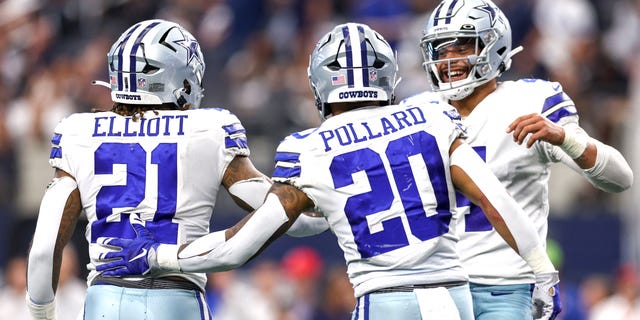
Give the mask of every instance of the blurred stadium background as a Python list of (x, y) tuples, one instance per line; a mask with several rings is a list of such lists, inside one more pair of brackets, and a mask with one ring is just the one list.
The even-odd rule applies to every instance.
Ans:
[[(47, 164), (50, 134), (61, 117), (72, 112), (89, 112), (92, 108), (107, 109), (111, 106), (107, 89), (89, 85), (93, 79), (107, 80), (106, 55), (112, 42), (129, 26), (143, 19), (160, 18), (176, 21), (192, 32), (200, 42), (206, 63), (204, 106), (223, 107), (235, 113), (246, 126), (254, 162), (261, 171), (271, 175), (275, 146), (285, 135), (319, 124), (306, 74), (308, 57), (317, 39), (335, 24), (350, 21), (365, 22), (384, 35), (398, 52), (401, 81), (396, 94), (400, 99), (429, 88), (422, 69), (418, 44), (425, 22), (438, 1), (428, 0), (185, 0), (146, 1), (108, 0), (0, 0), (0, 179), (0, 268), (5, 276), (0, 281), (3, 291), (13, 287), (10, 264), (17, 259), (24, 259), (35, 224), (39, 202), (53, 171)], [(638, 127), (640, 88), (640, 1), (628, 0), (507, 0), (497, 1), (511, 22), (514, 46), (523, 45), (525, 50), (516, 56), (511, 70), (501, 79), (538, 78), (560, 81), (581, 112), (581, 124), (591, 135), (621, 150), (637, 173), (640, 163), (637, 145), (640, 134)], [(559, 166), (554, 169), (550, 190), (551, 206), (549, 238), (569, 296), (565, 319), (582, 319), (593, 303), (616, 290), (615, 278), (634, 279), (639, 275), (633, 266), (640, 264), (640, 215), (636, 213), (640, 199), (637, 186), (621, 194), (608, 194), (598, 191), (574, 173)], [(261, 256), (238, 271), (212, 275), (210, 302), (221, 319), (251, 319), (246, 307), (235, 306), (233, 297), (250, 295), (257, 301), (251, 309), (263, 319), (345, 319), (353, 304), (352, 292), (345, 281), (343, 256), (330, 233), (308, 238), (281, 238)], [(230, 226), (243, 215), (224, 194), (215, 208), (213, 230)], [(86, 260), (83, 222), (72, 240), (78, 252), (78, 269), (74, 276), (83, 279)], [(588, 288), (594, 279), (603, 279), (604, 292), (599, 297)]]

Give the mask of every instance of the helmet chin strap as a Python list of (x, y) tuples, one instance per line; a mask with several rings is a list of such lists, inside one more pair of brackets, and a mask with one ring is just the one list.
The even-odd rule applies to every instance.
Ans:
[(395, 82), (392, 88), (391, 94), (389, 98), (390, 98), (389, 101), (390, 104), (395, 104), (396, 97), (395, 94), (395, 89), (400, 82), (401, 82), (402, 78), (403, 77), (398, 77)]

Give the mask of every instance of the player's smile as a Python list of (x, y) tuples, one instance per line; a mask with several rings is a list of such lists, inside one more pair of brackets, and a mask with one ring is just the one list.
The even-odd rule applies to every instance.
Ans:
[(447, 63), (441, 64), (439, 68), (440, 75), (443, 82), (453, 82), (465, 79), (467, 78), (469, 70), (468, 66), (462, 61), (453, 61), (449, 68)]

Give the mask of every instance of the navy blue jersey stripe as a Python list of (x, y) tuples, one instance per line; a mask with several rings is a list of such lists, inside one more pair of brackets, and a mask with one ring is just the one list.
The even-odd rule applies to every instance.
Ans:
[[(556, 123), (562, 118), (569, 116), (572, 116), (577, 114), (577, 112), (569, 110), (568, 108), (561, 108), (546, 117), (552, 122)], [(571, 108), (574, 109), (575, 111), (575, 108)]]
[(243, 137), (232, 138), (230, 137), (226, 137), (225, 140), (225, 147), (228, 148), (241, 148), (245, 149), (248, 148), (247, 138)]
[(239, 123), (233, 123), (235, 124), (227, 125), (226, 125), (222, 127), (228, 135), (230, 135), (238, 133), (245, 133), (246, 131), (244, 127)]
[(136, 59), (136, 54), (142, 40), (147, 33), (157, 25), (160, 23), (158, 22), (154, 22), (149, 25), (140, 33), (136, 39), (131, 51), (130, 56), (130, 72), (131, 70), (130, 79), (130, 92), (137, 92)]
[(118, 91), (122, 91), (123, 89), (123, 76), (122, 72), (123, 66), (123, 54), (125, 46), (130, 37), (134, 32), (141, 24), (142, 23), (139, 23), (132, 27), (130, 31), (125, 37), (119, 45), (118, 53), (117, 55), (118, 59), (118, 63), (117, 70), (118, 71), (117, 75)]
[(62, 137), (62, 135), (57, 133), (52, 134), (51, 143), (55, 145), (59, 145)]
[(541, 113), (542, 112), (543, 113), (557, 105), (565, 101), (571, 100), (570, 99), (564, 92), (560, 92), (558, 93), (553, 95), (545, 99)]
[(299, 159), (300, 155), (299, 153), (285, 152), (277, 152), (275, 156), (275, 160), (276, 162), (281, 161), (295, 163), (299, 163)]
[(361, 41), (360, 40), (360, 45), (362, 64), (362, 68), (363, 86), (368, 88), (369, 84), (369, 75), (368, 77), (369, 68), (366, 68), (370, 65), (368, 64), (367, 49), (367, 42), (365, 41), (365, 37), (364, 30), (362, 26), (357, 26), (359, 32)]
[(51, 151), (50, 152), (50, 159), (58, 158), (62, 158), (62, 154), (61, 147), (52, 147)]
[(345, 42), (345, 47), (347, 67), (347, 81), (348, 87), (354, 87), (353, 61), (353, 49), (351, 43), (351, 39), (349, 30), (347, 26), (342, 29)]
[(299, 167), (289, 168), (278, 166), (276, 166), (273, 173), (273, 177), (281, 178), (285, 178), (300, 177), (301, 172), (301, 168)]

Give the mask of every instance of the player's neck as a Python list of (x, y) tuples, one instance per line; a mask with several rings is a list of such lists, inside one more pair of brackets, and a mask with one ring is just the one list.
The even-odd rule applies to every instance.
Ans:
[(338, 115), (345, 112), (363, 107), (374, 106), (381, 106), (383, 102), (379, 101), (363, 101), (361, 102), (352, 102), (334, 103), (330, 104), (331, 110), (333, 116)]
[(476, 87), (472, 93), (468, 96), (460, 100), (450, 100), (449, 103), (456, 108), (459, 114), (463, 117), (468, 116), (475, 108), (482, 101), (497, 88), (497, 81), (494, 79), (480, 86)]

